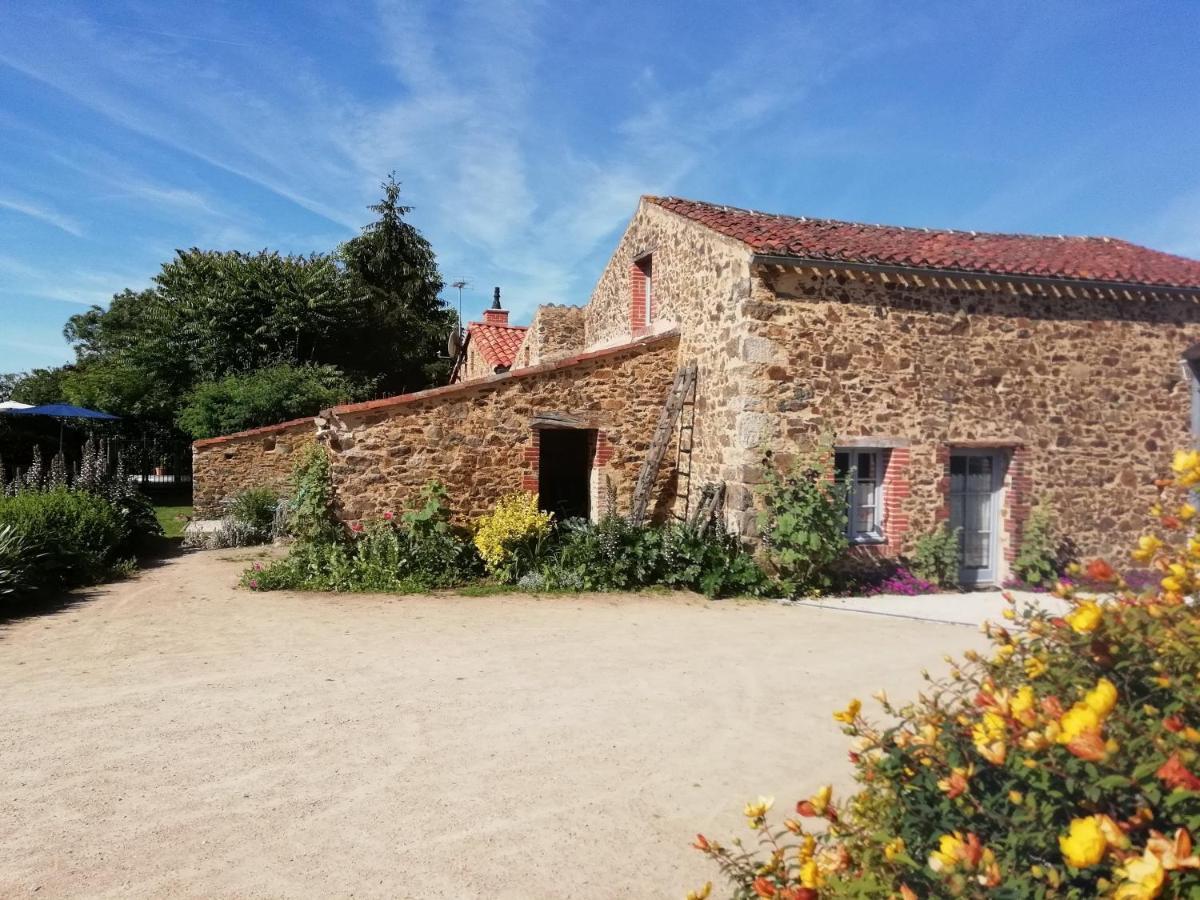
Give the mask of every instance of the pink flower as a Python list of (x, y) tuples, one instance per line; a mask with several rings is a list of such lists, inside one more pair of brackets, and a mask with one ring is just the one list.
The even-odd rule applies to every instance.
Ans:
[(257, 590), (259, 586), (257, 579), (253, 579), (249, 581), (249, 587), (253, 590)]
[(255, 562), (252, 567), (254, 571), (258, 572), (262, 571), (263, 567), (261, 563)]
[(388, 511), (383, 514), (384, 521), (391, 521), (395, 515), (391, 511)]
[(355, 523), (351, 525), (351, 530), (356, 533), (363, 532), (363, 527), (361, 523)]

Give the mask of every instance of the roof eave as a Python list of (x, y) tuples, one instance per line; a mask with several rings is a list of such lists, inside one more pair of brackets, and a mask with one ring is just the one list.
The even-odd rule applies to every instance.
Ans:
[(779, 265), (791, 267), (842, 268), (881, 274), (904, 274), (933, 277), (988, 280), (1000, 282), (1049, 285), (1108, 290), (1131, 290), (1141, 292), (1164, 292), (1200, 295), (1200, 286), (1182, 286), (1137, 282), (1128, 282), (1097, 279), (1083, 279), (1042, 275), (1011, 273), (993, 273), (970, 270), (886, 264), (764, 253), (752, 253), (752, 265)]

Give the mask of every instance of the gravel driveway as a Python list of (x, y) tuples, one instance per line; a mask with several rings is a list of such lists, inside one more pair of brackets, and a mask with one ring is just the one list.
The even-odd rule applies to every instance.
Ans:
[(975, 629), (827, 609), (760, 602), (710, 602), (688, 595), (463, 598), (252, 594), (233, 587), (245, 562), (213, 550), (181, 556), (56, 613), (0, 626), (0, 896), (193, 897), (675, 898), (717, 873), (688, 845), (697, 830), (721, 837), (743, 832), (741, 804), (760, 793), (776, 795), (782, 808), (826, 780), (848, 788), (847, 744), (829, 712), (884, 685), (897, 699), (920, 689), (920, 667), (942, 668), (941, 657), (983, 643)]

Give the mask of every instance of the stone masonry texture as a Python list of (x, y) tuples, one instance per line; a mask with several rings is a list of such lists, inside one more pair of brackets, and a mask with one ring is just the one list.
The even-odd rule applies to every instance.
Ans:
[[(1189, 413), (1192, 386), (1181, 356), (1200, 341), (1200, 297), (1186, 291), (969, 277), (755, 256), (748, 245), (643, 198), (584, 308), (545, 306), (534, 316), (510, 373), (421, 394), (333, 410), (317, 420), (332, 455), (340, 514), (351, 522), (400, 508), (432, 477), (444, 481), (460, 516), (477, 517), (503, 494), (537, 483), (537, 428), (564, 421), (596, 431), (596, 483), (611, 484), (624, 512), (669, 384), (680, 365), (697, 362), (696, 403), (683, 416), (692, 426), (690, 479), (675, 470), (677, 445), (669, 452), (654, 496), (658, 516), (690, 508), (706, 481), (725, 482), (727, 524), (754, 540), (765, 450), (785, 465), (820, 446), (879, 447), (885, 461), (883, 554), (901, 555), (948, 514), (948, 465), (954, 448), (993, 449), (1008, 460), (999, 516), (1000, 559), (1011, 561), (1032, 504), (1049, 503), (1060, 532), (1082, 557), (1104, 555), (1121, 562), (1144, 524), (1156, 477), (1164, 471), (1175, 448), (1191, 444)], [(210, 508), (243, 484), (280, 481), (284, 456), (255, 434), (196, 445), (197, 507)], [(647, 287), (652, 298), (649, 323), (637, 299)], [(288, 441), (305, 439), (302, 426), (287, 426)], [(650, 285), (633, 281), (649, 272)]]
[[(576, 362), (568, 359), (527, 370), (404, 397), (400, 403), (377, 402), (336, 408), (320, 416), (321, 438), (330, 449), (339, 516), (349, 524), (406, 508), (426, 482), (436, 478), (447, 487), (454, 516), (461, 522), (473, 519), (492, 509), (499, 497), (529, 487), (538, 465), (534, 436), (538, 428), (565, 421), (599, 433), (594, 476), (616, 492), (618, 508), (627, 509), (639, 471), (677, 366), (678, 338), (666, 335)], [(672, 499), (673, 455), (669, 453), (653, 497), (660, 509)]]
[(267, 487), (277, 490), (282, 497), (286, 493), (297, 449), (314, 442), (316, 435), (313, 420), (308, 418), (283, 424), (196, 442), (193, 446), (193, 504), (196, 518), (215, 518), (222, 515), (224, 504), (246, 488)]

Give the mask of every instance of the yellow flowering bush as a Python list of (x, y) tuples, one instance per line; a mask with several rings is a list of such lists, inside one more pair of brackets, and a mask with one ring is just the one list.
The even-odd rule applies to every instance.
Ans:
[(515, 581), (550, 533), (554, 514), (539, 510), (537, 493), (519, 492), (502, 497), (492, 512), (481, 517), (476, 523), (474, 543), (489, 573), (504, 582)]
[(1185, 492), (1200, 485), (1200, 451), (1176, 454), (1173, 478), (1160, 481), (1153, 527), (1131, 553), (1135, 563), (1158, 573), (1154, 587), (1138, 591), (1101, 559), (1076, 568), (1055, 590), (1070, 606), (1062, 617), (1010, 601), (1005, 624), (984, 626), (994, 648), (989, 654), (968, 652), (942, 680), (927, 677), (928, 687), (915, 702), (898, 708), (877, 694), (889, 725), (871, 724), (857, 699), (833, 716), (855, 740), (850, 755), (861, 790), (839, 804), (825, 787), (777, 826), (768, 821), (772, 803), (762, 797), (744, 810), (757, 847), (737, 839), (726, 846), (699, 835), (694, 845), (718, 863), (737, 897), (794, 900), (843, 897), (1119, 898), (1200, 898), (1200, 856), (1193, 843), (1200, 834), (1200, 609), (1194, 603), (1200, 587), (1200, 534), (1195, 532), (1196, 512)]

